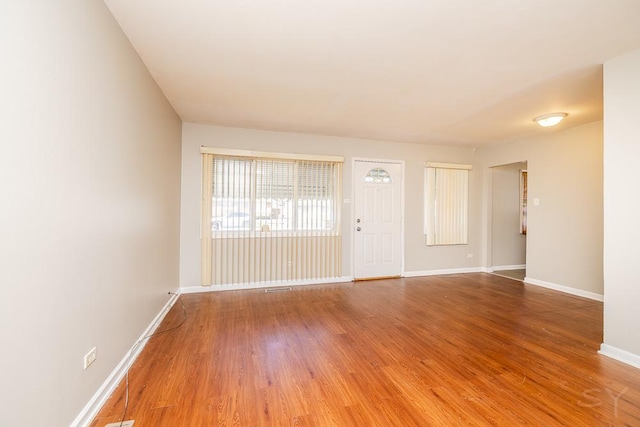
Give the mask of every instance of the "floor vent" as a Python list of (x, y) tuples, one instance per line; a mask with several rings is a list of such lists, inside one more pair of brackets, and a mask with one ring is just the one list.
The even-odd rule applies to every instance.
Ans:
[(265, 290), (266, 293), (283, 292), (287, 292), (292, 290), (292, 288), (290, 287), (282, 287), (280, 288), (269, 288)]
[(125, 421), (107, 424), (105, 427), (132, 427), (134, 423), (134, 420), (127, 420), (129, 421)]

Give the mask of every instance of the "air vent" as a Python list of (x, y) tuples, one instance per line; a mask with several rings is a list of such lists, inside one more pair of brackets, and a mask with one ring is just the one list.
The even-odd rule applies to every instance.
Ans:
[(265, 290), (266, 293), (285, 292), (291, 291), (293, 289), (290, 287), (283, 287), (279, 288), (269, 288)]

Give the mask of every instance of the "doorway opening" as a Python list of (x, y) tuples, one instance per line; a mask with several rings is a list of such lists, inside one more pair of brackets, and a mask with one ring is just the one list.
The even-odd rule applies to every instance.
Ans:
[(527, 161), (497, 166), (491, 169), (492, 176), (491, 183), (491, 243), (490, 247), (491, 253), (491, 269), (494, 274), (516, 280), (523, 281), (526, 276), (527, 215), (527, 198), (528, 180)]

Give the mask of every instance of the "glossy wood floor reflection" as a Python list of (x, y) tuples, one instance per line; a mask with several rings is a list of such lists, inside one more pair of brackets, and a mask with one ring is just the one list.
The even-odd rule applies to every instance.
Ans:
[[(188, 316), (185, 324), (175, 331), (152, 338), (130, 372), (130, 404), (126, 419), (135, 419), (135, 427), (154, 426), (517, 426), (521, 425), (552, 426), (640, 425), (640, 371), (596, 353), (602, 340), (602, 304), (492, 275), (482, 273), (299, 287), (289, 292), (269, 293), (259, 290), (182, 295)], [(100, 427), (120, 419), (124, 405), (124, 390), (121, 384), (91, 425)], [(178, 302), (158, 330), (169, 328), (182, 320), (182, 310)]]

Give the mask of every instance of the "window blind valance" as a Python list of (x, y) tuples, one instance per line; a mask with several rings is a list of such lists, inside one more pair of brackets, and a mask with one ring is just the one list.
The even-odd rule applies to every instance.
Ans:
[(219, 148), (201, 146), (201, 154), (210, 154), (219, 156), (256, 158), (267, 159), (292, 160), (296, 160), (319, 161), (344, 163), (344, 157), (340, 156), (303, 154), (284, 153), (266, 152), (246, 150)]

